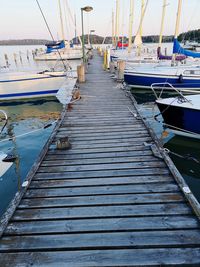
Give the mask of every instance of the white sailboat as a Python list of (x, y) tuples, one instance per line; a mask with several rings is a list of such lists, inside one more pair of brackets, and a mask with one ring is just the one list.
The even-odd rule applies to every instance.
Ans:
[[(46, 52), (38, 54), (33, 58), (37, 61), (62, 60), (72, 60), (81, 59), (83, 55), (82, 53), (82, 49), (81, 45), (75, 45), (65, 40), (65, 35), (64, 31), (63, 20), (61, 2), (62, 1), (58, 0), (60, 16), (60, 21), (62, 37), (62, 41), (58, 42), (53, 42), (49, 44), (45, 45), (47, 46)], [(82, 43), (80, 38), (79, 36), (79, 40), (80, 44)], [(67, 2), (65, 0), (65, 4), (67, 5)], [(75, 23), (73, 23), (75, 27), (76, 27)], [(73, 21), (73, 18), (70, 19)]]
[(66, 72), (45, 71), (37, 73), (31, 72), (4, 72), (0, 73), (0, 101), (18, 99), (23, 99), (39, 97), (54, 96), (58, 91), (67, 78)]

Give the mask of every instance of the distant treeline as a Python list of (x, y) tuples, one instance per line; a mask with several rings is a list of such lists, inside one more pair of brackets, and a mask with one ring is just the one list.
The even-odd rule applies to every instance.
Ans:
[[(39, 39), (25, 39), (21, 40), (4, 40), (0, 41), (0, 45), (43, 45), (50, 42), (49, 40)], [(200, 29), (196, 30), (194, 30), (186, 32), (187, 33), (182, 33), (178, 36), (178, 40), (180, 41), (193, 40), (200, 42)], [(105, 45), (106, 44), (111, 44), (112, 42), (112, 37), (108, 35), (105, 39), (104, 37), (93, 34), (89, 36), (89, 39), (90, 43), (95, 44), (102, 44), (104, 40)], [(142, 39), (144, 43), (158, 43), (159, 39), (159, 35), (150, 35), (148, 36), (143, 36)], [(163, 36), (163, 42), (172, 42), (173, 40), (173, 35), (168, 35), (170, 36)], [(88, 44), (88, 35), (84, 35), (84, 38), (85, 44)], [(72, 42), (76, 43), (79, 43), (78, 38), (73, 38)], [(128, 41), (128, 37), (124, 37), (124, 42)], [(135, 36), (133, 36), (131, 41), (134, 41)]]
[(198, 30), (193, 30), (186, 32), (182, 33), (178, 36), (178, 40), (181, 41), (185, 41), (187, 40), (200, 42), (200, 29), (196, 29)]
[(43, 45), (49, 42), (49, 40), (37, 39), (24, 39), (20, 40), (0, 40), (0, 45), (3, 45), (1, 46), (6, 45)]

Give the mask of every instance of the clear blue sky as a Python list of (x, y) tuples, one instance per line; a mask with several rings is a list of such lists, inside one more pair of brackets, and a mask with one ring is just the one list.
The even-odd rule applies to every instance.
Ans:
[[(0, 17), (0, 39), (11, 39), (34, 38), (44, 38), (50, 39), (49, 35), (35, 0), (1, 0)], [(90, 4), (94, 9), (91, 13), (85, 14), (84, 18), (85, 32), (89, 30), (94, 29), (97, 34), (105, 36), (106, 35), (111, 35), (111, 19), (112, 9), (115, 9), (115, 4), (116, 0), (68, 0), (72, 14), (76, 13), (77, 21), (77, 28), (80, 35), (80, 8)], [(181, 20), (180, 32), (200, 28), (200, 19), (199, 15), (200, 5), (200, 0), (183, 0), (183, 4)], [(162, 6), (162, 0), (149, 0), (149, 4), (147, 10), (144, 22), (143, 31), (143, 35), (155, 34), (159, 34)], [(55, 38), (57, 38), (60, 33), (58, 6), (58, 0), (39, 0), (48, 22)], [(174, 34), (175, 20), (178, 0), (168, 0), (169, 4), (166, 11), (165, 29), (163, 34)], [(127, 35), (128, 29), (129, 5), (130, 0), (121, 0), (120, 3), (121, 16), (120, 23), (121, 33), (123, 32)], [(141, 0), (135, 0), (134, 23), (134, 28), (133, 35), (137, 31), (139, 20)], [(68, 29), (66, 35), (69, 37), (73, 37), (74, 31), (72, 24), (68, 26)], [(65, 0), (60, 0), (64, 2)]]

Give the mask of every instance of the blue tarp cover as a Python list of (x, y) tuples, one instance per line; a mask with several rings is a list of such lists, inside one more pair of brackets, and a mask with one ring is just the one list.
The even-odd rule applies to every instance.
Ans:
[(190, 51), (183, 48), (181, 46), (177, 39), (174, 39), (173, 50), (173, 54), (182, 54), (186, 56), (196, 58), (200, 58), (200, 53)]

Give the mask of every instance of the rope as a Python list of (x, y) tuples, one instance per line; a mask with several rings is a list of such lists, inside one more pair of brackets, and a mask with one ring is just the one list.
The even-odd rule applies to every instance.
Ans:
[(33, 130), (29, 132), (25, 133), (12, 137), (7, 138), (2, 140), (0, 140), (0, 144), (1, 143), (8, 141), (12, 141), (14, 139), (18, 138), (34, 133), (48, 128), (57, 122), (57, 120), (55, 120), (55, 121), (46, 125), (41, 128), (34, 130)]
[(5, 118), (5, 122), (3, 126), (0, 131), (0, 135), (2, 133), (8, 122), (8, 117), (5, 111), (4, 110), (0, 110), (1, 114), (2, 112)]

